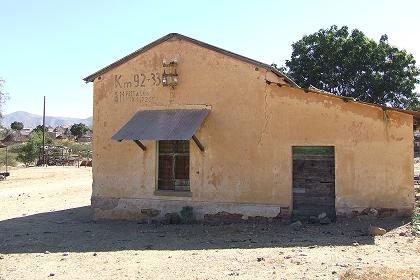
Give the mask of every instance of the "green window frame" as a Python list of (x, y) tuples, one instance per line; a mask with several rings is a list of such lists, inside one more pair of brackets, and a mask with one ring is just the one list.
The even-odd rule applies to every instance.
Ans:
[(190, 191), (190, 141), (186, 140), (161, 140), (157, 142), (157, 162), (158, 160), (157, 169), (157, 190), (170, 191)]

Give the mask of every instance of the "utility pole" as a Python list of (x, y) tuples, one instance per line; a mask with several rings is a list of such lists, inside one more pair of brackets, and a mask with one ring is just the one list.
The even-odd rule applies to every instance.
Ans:
[(45, 128), (46, 130), (45, 125), (45, 97), (44, 95), (43, 104), (43, 126), (42, 143), (42, 164), (44, 167), (45, 163)]

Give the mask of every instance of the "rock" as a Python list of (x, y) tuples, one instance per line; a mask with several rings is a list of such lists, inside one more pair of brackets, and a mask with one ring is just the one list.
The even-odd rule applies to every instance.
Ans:
[(258, 262), (265, 261), (264, 257), (257, 257), (257, 260)]
[(399, 236), (408, 236), (406, 232), (401, 232), (400, 231)]
[(97, 256), (97, 255), (96, 251), (94, 254), (93, 252), (93, 256)]
[(353, 242), (353, 244), (351, 245), (355, 246), (359, 246), (359, 243), (357, 242)]
[(374, 226), (370, 226), (369, 229), (369, 234), (373, 236), (380, 236), (384, 235), (387, 231), (385, 229), (378, 227)]
[(308, 247), (308, 248), (312, 249), (317, 247), (317, 245), (312, 245)]
[(56, 275), (54, 273), (50, 273), (49, 276), (52, 277)]
[(44, 254), (50, 254), (50, 252), (49, 251), (45, 251)]
[(2, 255), (0, 255), (0, 260), (4, 259), (4, 256)]
[(238, 223), (243, 222), (243, 214), (229, 213), (230, 212), (221, 211), (223, 212), (218, 212), (215, 214), (205, 214), (204, 216), (204, 220), (206, 223), (215, 224), (225, 224)]
[(369, 215), (377, 217), (379, 212), (378, 210), (374, 208), (370, 208), (368, 214)]
[(324, 211), (323, 213), (322, 213), (318, 215), (318, 219), (320, 220), (328, 216), (327, 215)]
[(325, 217), (319, 220), (320, 224), (324, 225), (332, 223), (331, 222), (331, 220), (327, 217)]
[(297, 231), (301, 229), (302, 225), (301, 221), (297, 221), (289, 225), (293, 230)]
[(69, 252), (65, 252), (64, 251), (63, 256), (68, 256), (69, 254)]
[(315, 224), (313, 223), (318, 223), (319, 221), (318, 217), (314, 216), (310, 216), (309, 218), (309, 222)]
[(141, 213), (147, 215), (149, 217), (155, 217), (159, 215), (161, 211), (157, 209), (152, 209), (146, 208), (148, 209), (141, 209)]
[(175, 212), (171, 213), (169, 213), (165, 214), (164, 221), (168, 224), (181, 224), (182, 222), (182, 220), (179, 214)]

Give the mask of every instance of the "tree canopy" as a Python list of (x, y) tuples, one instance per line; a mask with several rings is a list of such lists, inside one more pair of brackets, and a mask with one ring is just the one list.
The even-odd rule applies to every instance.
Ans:
[(38, 125), (32, 130), (36, 132), (41, 132), (42, 133), (44, 129), (44, 126), (42, 125)]
[[(34, 133), (33, 132), (29, 141), (18, 148), (18, 151), (17, 160), (24, 163), (26, 166), (30, 165), (34, 163), (41, 157), (42, 153), (41, 154), (42, 142), (42, 125), (40, 125), (38, 129)], [(50, 137), (48, 135), (45, 139), (45, 144), (48, 145), (52, 145), (54, 144), (54, 140)]]
[(378, 43), (368, 38), (362, 31), (355, 29), (349, 32), (347, 25), (340, 28), (334, 25), (327, 29), (322, 29), (312, 35), (306, 35), (300, 40), (292, 44), (293, 52), (290, 60), (286, 60), (286, 72), (296, 83), (303, 87), (313, 86), (319, 89), (343, 96), (352, 97), (362, 101), (400, 108), (416, 110), (420, 109), (419, 95), (415, 91), (415, 87), (419, 80), (420, 70), (417, 66), (413, 55), (404, 50), (400, 50), (389, 44), (387, 35), (382, 35)]
[(10, 126), (12, 128), (10, 129), (17, 130), (22, 130), (24, 128), (24, 124), (21, 122), (16, 121), (12, 122)]
[(89, 127), (82, 123), (78, 123), (80, 124), (73, 124), (71, 128), (70, 129), (72, 135), (78, 137), (80, 137), (88, 131), (90, 131)]

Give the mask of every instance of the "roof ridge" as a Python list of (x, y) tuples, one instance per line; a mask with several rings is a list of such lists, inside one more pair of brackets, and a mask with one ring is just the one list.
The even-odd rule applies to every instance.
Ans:
[(88, 76), (83, 79), (86, 83), (93, 82), (95, 78), (107, 72), (113, 68), (118, 66), (140, 54), (152, 48), (157, 45), (175, 37), (192, 43), (197, 45), (226, 55), (246, 62), (263, 68), (267, 70), (272, 72), (278, 76), (282, 76), (288, 83), (295, 87), (299, 87), (292, 79), (285, 74), (278, 70), (267, 64), (247, 57), (215, 46), (184, 35), (179, 33), (168, 33), (168, 34), (154, 41), (131, 53), (114, 62), (103, 68)]

